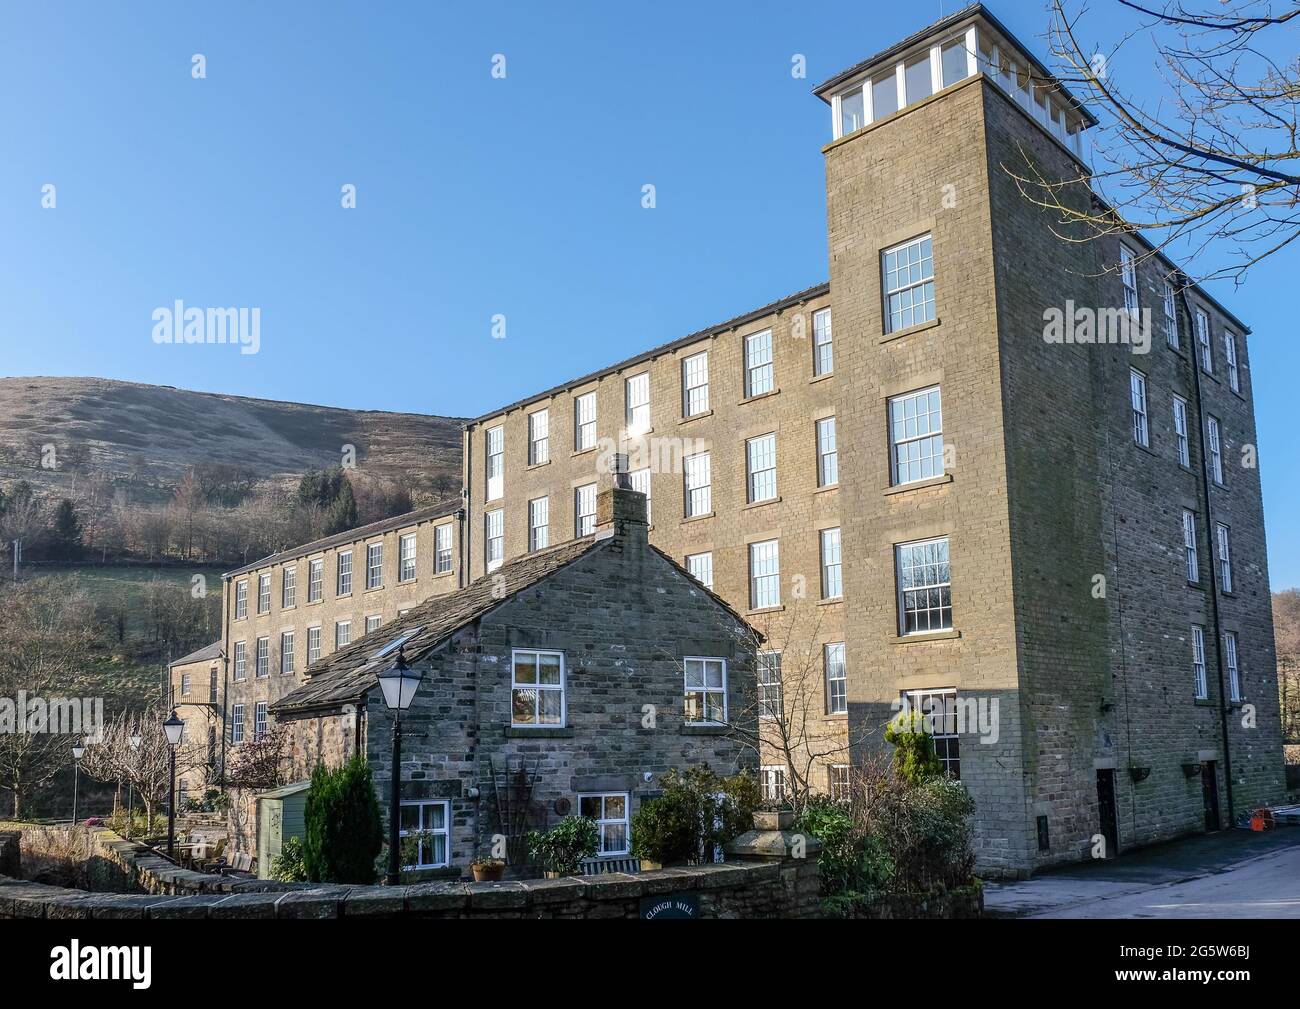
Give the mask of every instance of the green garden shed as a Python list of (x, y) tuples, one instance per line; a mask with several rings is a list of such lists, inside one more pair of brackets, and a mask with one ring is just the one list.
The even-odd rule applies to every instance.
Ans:
[(294, 837), (303, 838), (305, 834), (305, 805), (310, 782), (305, 779), (258, 795), (258, 837), (257, 856), (258, 878), (267, 879), (271, 874), (273, 861), (280, 853), (285, 840)]

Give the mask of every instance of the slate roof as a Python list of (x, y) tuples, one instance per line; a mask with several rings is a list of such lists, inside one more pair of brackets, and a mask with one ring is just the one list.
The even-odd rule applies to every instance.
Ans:
[(459, 497), (445, 499), (434, 504), (313, 541), (272, 554), (224, 574), (222, 578), (228, 578), (296, 558), (405, 526), (452, 515), (462, 506)]
[(375, 652), (406, 633), (415, 633), (402, 647), (407, 663), (414, 663), (464, 627), (527, 588), (607, 542), (587, 537), (513, 560), (462, 589), (427, 600), (380, 629), (362, 637), (313, 666), (309, 681), (272, 704), (268, 710), (278, 715), (292, 714), (357, 702), (376, 685), (376, 676), (395, 662), (396, 651), (376, 659)]
[(168, 668), (180, 665), (220, 658), (222, 642), (218, 640), (169, 663)]

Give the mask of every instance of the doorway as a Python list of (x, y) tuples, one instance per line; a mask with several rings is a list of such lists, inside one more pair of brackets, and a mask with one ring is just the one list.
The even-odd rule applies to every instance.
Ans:
[(1201, 776), (1203, 788), (1203, 796), (1205, 823), (1206, 831), (1218, 831), (1221, 827), (1220, 820), (1217, 781), (1217, 761), (1204, 761), (1201, 765)]
[(1097, 789), (1100, 830), (1106, 842), (1106, 857), (1113, 857), (1119, 853), (1117, 813), (1115, 789), (1115, 773), (1113, 769), (1098, 769), (1097, 774)]

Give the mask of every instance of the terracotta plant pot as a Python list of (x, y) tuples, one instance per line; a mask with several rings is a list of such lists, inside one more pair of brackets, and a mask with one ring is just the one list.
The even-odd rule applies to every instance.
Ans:
[(475, 863), (471, 866), (475, 882), (498, 881), (502, 879), (505, 869), (505, 863)]
[(754, 812), (754, 829), (765, 831), (782, 831), (791, 829), (794, 825), (795, 815), (793, 811), (786, 810), (774, 812), (768, 811)]

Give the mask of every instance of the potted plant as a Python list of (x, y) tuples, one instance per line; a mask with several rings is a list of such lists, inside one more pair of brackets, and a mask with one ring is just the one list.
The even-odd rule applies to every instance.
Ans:
[(795, 814), (793, 808), (788, 802), (778, 801), (766, 801), (753, 813), (753, 824), (755, 829), (763, 831), (784, 831), (792, 828), (795, 821)]
[(505, 860), (487, 856), (482, 856), (474, 860), (471, 865), (473, 875), (475, 882), (498, 881), (502, 879), (506, 866)]
[(530, 855), (534, 862), (541, 864), (545, 878), (556, 878), (577, 873), (582, 860), (595, 855), (599, 847), (599, 829), (595, 821), (583, 816), (570, 815), (545, 832), (532, 831), (526, 836)]

